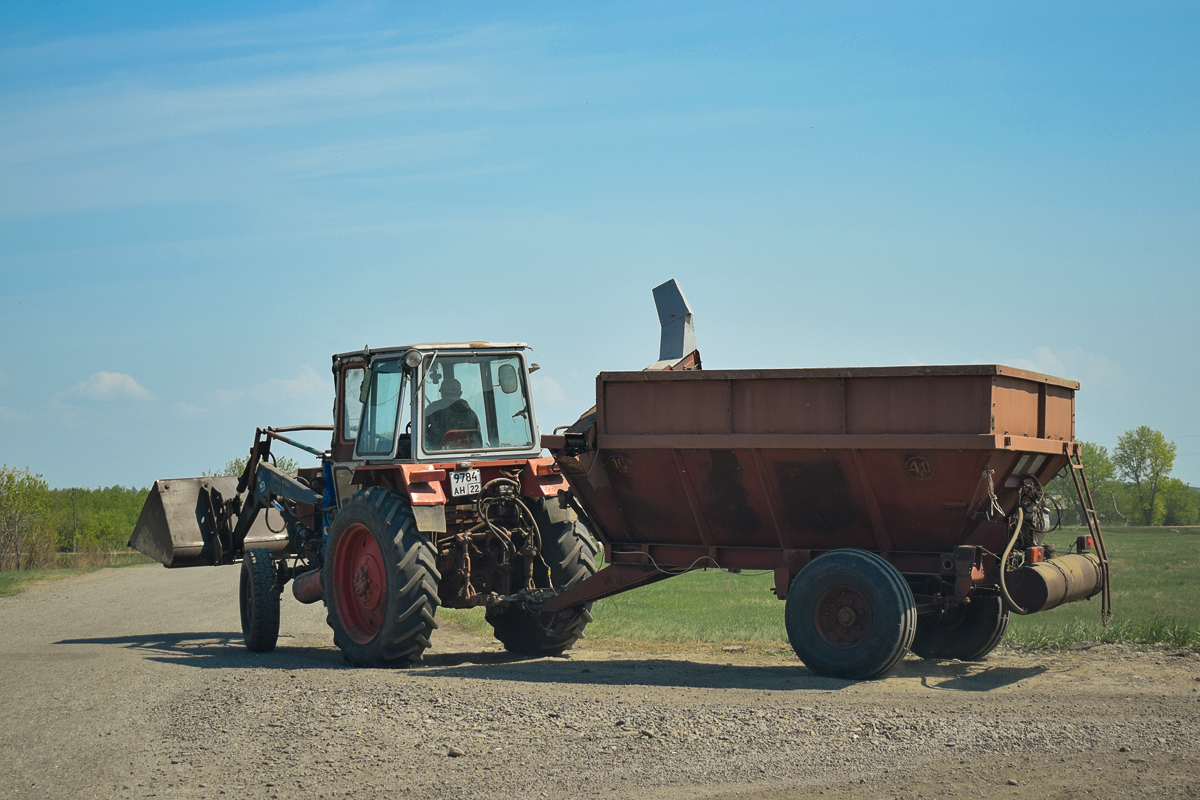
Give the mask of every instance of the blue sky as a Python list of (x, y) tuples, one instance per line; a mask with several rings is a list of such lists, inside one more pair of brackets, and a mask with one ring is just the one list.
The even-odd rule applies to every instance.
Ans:
[(1199, 15), (1193, 4), (752, 4), (359, 4), (56, 2), (6, 8), (0, 35), (0, 461), (42, 472), (52, 486), (140, 485), (215, 468), (248, 448), (255, 426), (329, 421), (329, 354), (362, 347), (448, 339), (525, 340), (535, 347), (539, 420), (547, 430), (590, 406), (600, 369), (638, 369), (656, 358), (658, 335), (650, 288), (674, 276), (691, 300), (706, 366), (722, 368), (1002, 362), (1078, 379), (1077, 436), (1111, 445), (1123, 430), (1148, 423), (1178, 442), (1177, 476), (1200, 485), (1200, 310)]

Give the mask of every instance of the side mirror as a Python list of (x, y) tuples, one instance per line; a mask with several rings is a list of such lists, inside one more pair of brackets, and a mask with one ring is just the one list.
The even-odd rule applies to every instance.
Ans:
[(501, 364), (498, 370), (498, 377), (501, 390), (506, 394), (512, 394), (518, 390), (518, 379), (515, 368), (510, 364)]

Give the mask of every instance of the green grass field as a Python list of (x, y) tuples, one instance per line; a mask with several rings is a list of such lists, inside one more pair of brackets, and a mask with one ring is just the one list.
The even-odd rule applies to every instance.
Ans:
[[(1200, 648), (1200, 528), (1179, 528), (1177, 533), (1165, 528), (1113, 528), (1104, 535), (1113, 571), (1114, 616), (1108, 628), (1101, 627), (1099, 597), (1025, 617), (1014, 617), (1005, 642), (1030, 649), (1068, 647), (1085, 641), (1163, 642)], [(587, 629), (588, 639), (598, 643), (626, 641), (690, 644), (748, 645), (758, 649), (789, 649), (783, 622), (784, 603), (775, 598), (771, 573), (733, 575), (716, 569), (691, 573), (597, 602), (593, 609), (594, 622)], [(442, 609), (437, 618), (480, 633), (489, 632), (482, 610), (461, 611)], [(1069, 528), (1050, 537), (1063, 553), (1081, 531)]]

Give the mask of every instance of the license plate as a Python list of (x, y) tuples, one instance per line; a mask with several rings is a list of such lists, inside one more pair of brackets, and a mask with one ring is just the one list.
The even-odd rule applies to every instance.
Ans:
[(451, 472), (451, 482), (452, 496), (456, 497), (468, 495), (477, 494), (481, 491), (481, 479), (480, 470), (476, 469), (470, 470)]

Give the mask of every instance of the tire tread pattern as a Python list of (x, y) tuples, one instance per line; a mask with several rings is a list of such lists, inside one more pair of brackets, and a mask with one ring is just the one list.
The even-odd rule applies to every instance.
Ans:
[[(918, 618), (911, 589), (901, 573), (883, 557), (869, 551), (847, 548), (827, 552), (804, 568), (789, 590), (785, 618), (789, 638), (799, 658), (814, 672), (829, 677), (860, 680), (880, 677), (892, 669), (902, 660), (912, 644)], [(813, 610), (802, 597), (809, 581), (822, 581), (829, 569), (850, 574), (852, 583), (856, 580), (864, 587), (880, 590), (882, 607), (874, 611), (871, 635), (882, 651), (876, 652), (869, 638), (861, 645), (867, 649), (834, 650), (822, 642), (811, 621)], [(889, 611), (900, 611), (890, 632), (882, 627)]]
[[(492, 624), (495, 636), (509, 651), (526, 655), (556, 655), (571, 648), (584, 634), (584, 628), (591, 620), (590, 603), (569, 612), (560, 612), (549, 632), (542, 616), (519, 608), (509, 608), (499, 613), (488, 614), (487, 620)], [(537, 520), (542, 537), (543, 550), (542, 555), (550, 569), (552, 583), (557, 587), (570, 587), (595, 574), (594, 555), (599, 549), (584, 525), (577, 520), (551, 524), (545, 509), (545, 500), (529, 504)]]
[[(241, 582), (241, 611), (243, 638), (247, 649), (252, 652), (272, 652), (276, 647), (280, 624), (281, 593), (277, 584), (277, 570), (273, 555), (268, 549), (255, 548), (245, 552), (242, 563)], [(248, 590), (251, 608), (246, 608)]]
[[(435, 617), (440, 602), (437, 589), (441, 576), (436, 565), (436, 551), (429, 539), (418, 531), (406, 498), (384, 487), (369, 487), (354, 494), (339, 513), (332, 526), (323, 577), (326, 592), (327, 622), (334, 632), (334, 641), (349, 662), (362, 667), (383, 667), (419, 663), (430, 644), (432, 633), (438, 626)], [(333, 600), (332, 548), (336, 546), (339, 519), (357, 521), (373, 529), (388, 571), (387, 601), (390, 608), (376, 637), (367, 644), (358, 644), (344, 631)]]

